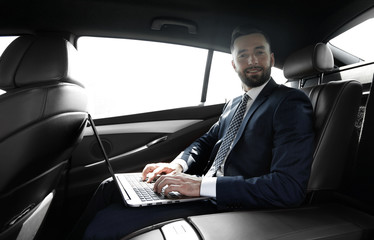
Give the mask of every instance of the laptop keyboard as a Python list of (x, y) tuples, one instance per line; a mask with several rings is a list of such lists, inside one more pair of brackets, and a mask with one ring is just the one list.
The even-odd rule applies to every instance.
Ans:
[(164, 199), (164, 196), (153, 191), (153, 185), (155, 184), (151, 183), (143, 182), (139, 174), (133, 174), (135, 175), (130, 175), (126, 176), (127, 179), (130, 184), (136, 193), (143, 202), (148, 201)]

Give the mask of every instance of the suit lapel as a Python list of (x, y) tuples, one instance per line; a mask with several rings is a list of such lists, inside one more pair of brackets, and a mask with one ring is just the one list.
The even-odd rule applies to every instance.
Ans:
[[(254, 112), (267, 100), (270, 95), (279, 85), (275, 83), (275, 81), (271, 78), (267, 84), (255, 100), (245, 116), (238, 131), (236, 138), (234, 139), (233, 146), (234, 147), (242, 135), (246, 126), (248, 122), (251, 118)], [(230, 116), (231, 120), (232, 116)]]

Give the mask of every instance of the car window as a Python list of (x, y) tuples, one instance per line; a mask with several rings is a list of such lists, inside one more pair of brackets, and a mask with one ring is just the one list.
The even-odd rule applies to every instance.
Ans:
[[(135, 40), (92, 37), (80, 37), (77, 46), (84, 65), (85, 77), (82, 81), (89, 93), (90, 103), (90, 111), (95, 118), (102, 118), (183, 107), (201, 105), (201, 99), (205, 69), (209, 50), (172, 44)], [(240, 81), (231, 65), (231, 55), (226, 53), (214, 52), (211, 70), (206, 103), (223, 103), (229, 99), (242, 94)], [(284, 77), (278, 77), (280, 82), (285, 81)], [(283, 76), (282, 71), (278, 70), (278, 74)]]
[(0, 36), (0, 56), (1, 56), (3, 52), (10, 43), (16, 38), (18, 37), (16, 36)]
[(92, 115), (97, 118), (116, 116), (196, 105), (200, 102), (206, 60), (208, 51), (204, 49), (161, 43), (122, 39), (87, 37), (81, 37), (78, 41), (78, 50), (84, 63), (86, 78), (83, 82), (89, 92)]
[(363, 22), (348, 30), (336, 37), (332, 39), (329, 43), (334, 46), (345, 51), (346, 52), (360, 59), (360, 61), (374, 61), (374, 30), (373, 32), (374, 26), (374, 19), (370, 19)]
[[(0, 36), (0, 57), (4, 51), (11, 42), (16, 38), (18, 37), (16, 36)], [(4, 91), (0, 89), (0, 95), (4, 93), (6, 91)]]

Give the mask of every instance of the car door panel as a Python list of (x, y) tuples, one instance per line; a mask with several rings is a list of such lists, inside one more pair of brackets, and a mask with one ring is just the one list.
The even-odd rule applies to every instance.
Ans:
[[(147, 163), (158, 162), (168, 162), (175, 158), (180, 152), (197, 138), (206, 132), (217, 120), (223, 108), (223, 103), (219, 105), (192, 107), (177, 109), (112, 118), (95, 120), (95, 124), (101, 137), (112, 166), (115, 172), (126, 172), (141, 171)], [(69, 184), (69, 194), (74, 195), (79, 195), (92, 190), (103, 180), (110, 176), (97, 142), (93, 134), (92, 129), (88, 127), (85, 132), (84, 139), (74, 152), (71, 161), (71, 167), (68, 174)]]

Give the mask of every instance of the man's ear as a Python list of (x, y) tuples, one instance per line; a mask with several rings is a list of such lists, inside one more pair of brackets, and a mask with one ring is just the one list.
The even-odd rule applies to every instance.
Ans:
[(234, 60), (231, 61), (232, 65), (232, 66), (236, 72), (236, 66)]
[(271, 53), (271, 67), (274, 67), (275, 63), (275, 60), (274, 53)]

